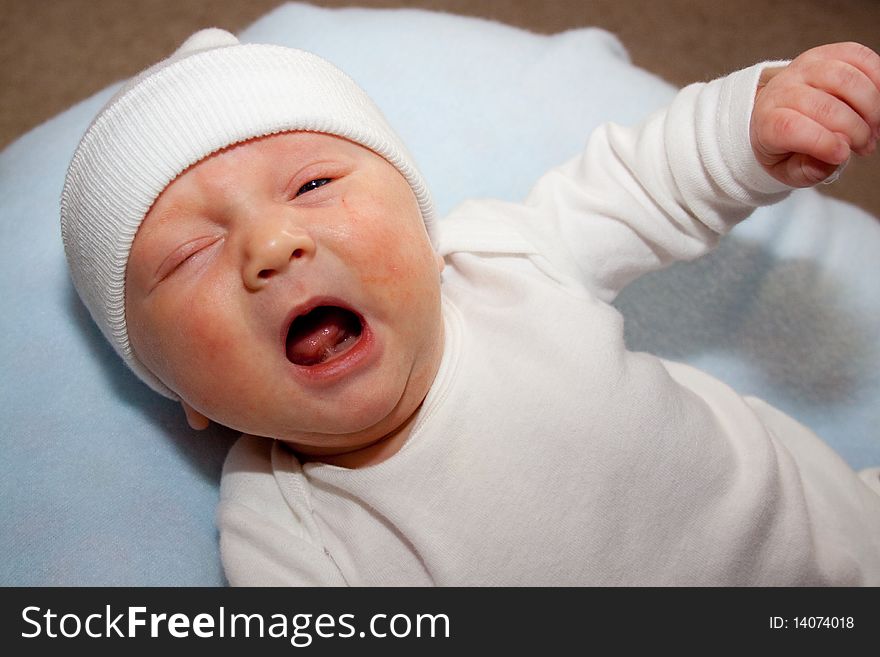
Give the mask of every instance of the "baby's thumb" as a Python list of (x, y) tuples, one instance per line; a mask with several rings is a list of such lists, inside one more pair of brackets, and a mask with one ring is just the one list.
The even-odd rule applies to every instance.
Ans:
[(827, 163), (805, 154), (800, 153), (792, 155), (782, 166), (781, 180), (790, 186), (798, 188), (811, 187), (824, 181), (831, 182), (837, 177), (833, 175), (838, 172), (838, 165)]

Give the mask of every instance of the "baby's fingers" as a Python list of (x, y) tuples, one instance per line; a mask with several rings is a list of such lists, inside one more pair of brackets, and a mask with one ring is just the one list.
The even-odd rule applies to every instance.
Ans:
[[(808, 50), (795, 59), (792, 64), (805, 65), (811, 65), (817, 62), (825, 62), (836, 61), (843, 62), (856, 69), (866, 76), (875, 89), (880, 89), (880, 55), (864, 45), (852, 42), (844, 42), (824, 45)], [(846, 77), (842, 80), (846, 82)]]
[(841, 100), (860, 116), (868, 127), (870, 139), (876, 139), (880, 130), (880, 89), (864, 72), (848, 63), (841, 61), (816, 61), (805, 66), (802, 72), (805, 83), (818, 90), (830, 94)]
[[(808, 117), (831, 132), (844, 138), (852, 150), (861, 155), (868, 155), (873, 151), (876, 138), (875, 130), (871, 126), (851, 105), (830, 94), (805, 85), (792, 98), (789, 107)], [(877, 113), (880, 121), (880, 97), (878, 97), (878, 106), (869, 113)]]
[(811, 118), (793, 109), (782, 107), (771, 111), (758, 125), (754, 125), (753, 144), (759, 161), (787, 184), (796, 187), (811, 186), (824, 179), (839, 165), (845, 162), (851, 153), (846, 140)]

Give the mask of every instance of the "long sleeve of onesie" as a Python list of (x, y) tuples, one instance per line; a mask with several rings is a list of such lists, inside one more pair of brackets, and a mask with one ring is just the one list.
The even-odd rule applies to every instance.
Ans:
[(603, 301), (610, 301), (627, 284), (640, 275), (677, 261), (694, 259), (714, 248), (719, 238), (758, 207), (780, 201), (791, 189), (771, 177), (756, 163), (749, 141), (749, 122), (758, 80), (763, 69), (780, 63), (763, 63), (710, 82), (694, 84), (680, 91), (669, 106), (656, 112), (635, 128), (606, 124), (594, 131), (583, 153), (547, 173), (537, 182), (523, 205), (484, 200), (465, 205), (456, 215), (441, 250), (456, 251), (457, 227), (471, 222), (474, 214), (486, 215), (485, 206), (493, 206), (489, 213), (506, 216), (507, 225), (514, 225), (542, 258), (551, 258), (555, 270), (582, 282)]

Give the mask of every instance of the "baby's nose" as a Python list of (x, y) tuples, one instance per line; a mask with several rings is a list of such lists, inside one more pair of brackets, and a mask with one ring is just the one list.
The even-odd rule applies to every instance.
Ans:
[(307, 233), (294, 227), (269, 220), (254, 228), (247, 242), (242, 275), (245, 286), (251, 290), (259, 290), (267, 284), (269, 279), (285, 270), (292, 261), (311, 256), (315, 250), (315, 243)]

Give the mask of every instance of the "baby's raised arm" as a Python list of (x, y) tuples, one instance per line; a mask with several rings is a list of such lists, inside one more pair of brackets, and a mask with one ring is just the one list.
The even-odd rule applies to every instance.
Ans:
[(757, 160), (774, 178), (793, 187), (808, 187), (826, 179), (854, 153), (865, 156), (874, 152), (880, 131), (880, 56), (867, 47), (854, 43), (838, 43), (818, 47), (804, 52), (785, 67), (765, 69), (761, 77), (751, 118), (750, 138)]
[[(880, 57), (868, 48), (851, 42), (816, 47), (790, 62), (765, 62), (707, 83), (696, 83), (681, 90), (669, 105), (632, 128), (607, 123), (594, 132), (584, 152), (539, 179), (521, 212), (526, 236), (561, 271), (589, 288), (606, 302), (637, 277), (680, 260), (693, 260), (713, 249), (719, 239), (758, 207), (781, 201), (794, 187), (807, 187), (829, 179), (853, 152), (863, 155), (873, 153), (880, 131)], [(504, 208), (509, 217), (518, 211)]]

